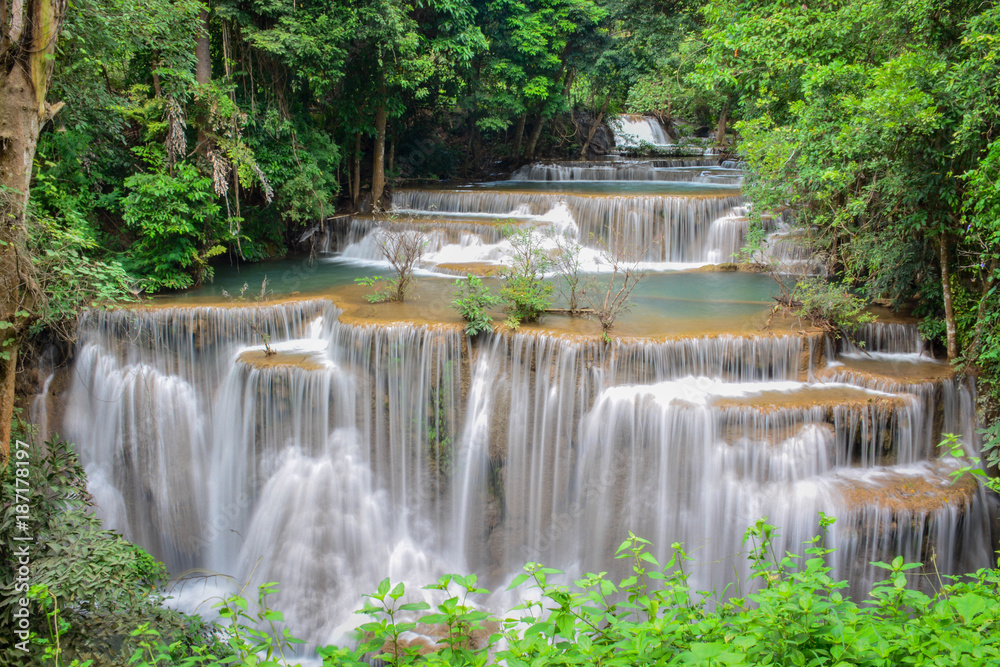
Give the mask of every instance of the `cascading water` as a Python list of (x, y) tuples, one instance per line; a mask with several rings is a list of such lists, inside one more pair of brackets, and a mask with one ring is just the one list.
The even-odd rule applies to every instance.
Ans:
[[(869, 563), (899, 554), (954, 574), (990, 564), (990, 499), (974, 483), (951, 484), (948, 475), (959, 463), (936, 450), (943, 433), (955, 433), (971, 454), (976, 446), (973, 388), (927, 356), (913, 324), (871, 324), (835, 346), (800, 334), (693, 335), (674, 339), (623, 338), (612, 344), (536, 331), (485, 334), (472, 342), (457, 327), (382, 323), (350, 324), (329, 301), (320, 299), (265, 306), (170, 308), (88, 313), (79, 323), (79, 347), (60, 431), (76, 442), (102, 515), (108, 524), (149, 549), (178, 577), (193, 569), (229, 574), (239, 582), (279, 581), (282, 591), (271, 603), (282, 610), (293, 631), (315, 645), (338, 640), (363, 598), (385, 575), (416, 589), (446, 572), (475, 572), (497, 589), (530, 560), (578, 573), (615, 569), (611, 556), (628, 529), (652, 541), (660, 558), (679, 540), (696, 556), (695, 589), (718, 590), (738, 572), (746, 576), (742, 531), (763, 515), (780, 527), (779, 554), (818, 533), (819, 511), (839, 518), (829, 535), (835, 577), (849, 577), (852, 592), (861, 596), (879, 574)], [(486, 257), (503, 241), (491, 235), (498, 218), (515, 212), (517, 223), (584, 235), (618, 228), (638, 239), (666, 236), (660, 260), (723, 261), (741, 244), (746, 224), (741, 197), (479, 190), (396, 192), (395, 204), (412, 216), (402, 224), (426, 230), (434, 259)], [(367, 220), (350, 220), (342, 243), (363, 260), (378, 231)], [(508, 605), (502, 594), (482, 604)], [(42, 401), (36, 413), (54, 420)]]
[(583, 162), (567, 162), (532, 164), (522, 167), (511, 176), (512, 181), (589, 181), (624, 180), (694, 182), (736, 185), (742, 183), (743, 175), (742, 170), (715, 167), (717, 161), (704, 159), (695, 159), (687, 161), (677, 160), (678, 164), (667, 166), (657, 166), (661, 161)]
[(743, 246), (749, 225), (737, 185), (742, 181), (742, 170), (707, 167), (715, 162), (701, 159), (550, 163), (523, 167), (508, 181), (478, 184), (458, 189), (403, 189), (393, 195), (394, 214), (379, 226), (370, 218), (348, 218), (335, 221), (324, 232), (319, 248), (327, 252), (336, 249), (338, 261), (384, 263), (378, 241), (379, 234), (418, 230), (425, 238), (421, 268), (449, 273), (470, 263), (503, 264), (507, 249), (501, 235), (504, 224), (539, 227), (539, 235), (567, 235), (585, 248), (584, 263), (588, 271), (600, 272), (609, 266), (599, 258), (601, 247), (624, 247), (641, 251), (641, 259), (656, 270), (731, 262)]
[(673, 143), (661, 124), (656, 118), (649, 116), (627, 114), (611, 121), (610, 125), (614, 131), (616, 144), (620, 146), (637, 146), (642, 144), (661, 145), (667, 145)]
[(577, 230), (577, 237), (582, 244), (592, 246), (596, 243), (622, 243), (645, 250), (645, 259), (652, 262), (707, 263), (711, 252), (720, 252), (709, 244), (710, 230), (714, 221), (743, 204), (742, 196), (689, 196), (659, 195), (607, 196), (603, 197), (545, 193), (529, 194), (514, 192), (476, 192), (417, 190), (405, 190), (397, 193), (394, 201), (397, 206), (406, 209), (445, 211), (457, 213), (488, 213), (499, 216), (509, 212), (541, 216), (563, 206), (568, 211)]

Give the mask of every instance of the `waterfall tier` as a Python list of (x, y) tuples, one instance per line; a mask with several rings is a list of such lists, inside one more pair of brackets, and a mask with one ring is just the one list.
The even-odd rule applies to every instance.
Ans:
[(654, 117), (635, 114), (625, 114), (611, 121), (610, 125), (614, 131), (616, 144), (620, 146), (637, 146), (644, 144), (657, 145), (661, 146), (673, 143), (660, 121)]
[(687, 197), (663, 195), (607, 196), (602, 197), (556, 193), (529, 193), (497, 191), (477, 192), (422, 190), (406, 190), (397, 193), (393, 201), (398, 208), (409, 210), (429, 210), (453, 213), (525, 214), (539, 216), (553, 211), (560, 205), (565, 207), (576, 230), (576, 236), (583, 244), (608, 243), (646, 249), (644, 260), (655, 262), (709, 262), (710, 253), (718, 250), (710, 245), (709, 237), (713, 222), (743, 204), (742, 196), (695, 196)]
[[(476, 571), (498, 585), (531, 559), (577, 572), (607, 567), (625, 529), (651, 539), (660, 557), (678, 540), (699, 556), (693, 574), (699, 590), (719, 589), (741, 567), (741, 530), (763, 515), (781, 527), (778, 549), (794, 549), (818, 530), (818, 511), (840, 518), (832, 532), (834, 577), (849, 577), (860, 595), (878, 573), (866, 563), (900, 553), (925, 561), (933, 550), (943, 574), (990, 564), (989, 502), (975, 484), (951, 485), (948, 474), (958, 462), (939, 457), (934, 444), (944, 428), (974, 443), (973, 394), (942, 365), (882, 350), (914, 347), (911, 325), (872, 325), (861, 336), (874, 360), (848, 352), (839, 357), (820, 341), (798, 335), (697, 337), (663, 341), (637, 339), (615, 343), (534, 333), (499, 333), (471, 341), (454, 327), (342, 324), (339, 310), (319, 300), (272, 306), (115, 311), (88, 314), (80, 323), (80, 347), (61, 431), (78, 444), (101, 514), (110, 525), (151, 550), (177, 576), (194, 567), (283, 584), (276, 604), (296, 631), (317, 643), (331, 641), (367, 592), (384, 576), (421, 585), (445, 571)], [(902, 362), (919, 367), (894, 379), (890, 372)]]
[(512, 175), (511, 180), (536, 181), (609, 181), (674, 181), (736, 185), (742, 182), (743, 174), (741, 170), (719, 168), (710, 160), (698, 160), (697, 162), (710, 164), (685, 164), (665, 166), (654, 166), (657, 162), (651, 161), (605, 162), (601, 163), (575, 162), (540, 163), (523, 166)]

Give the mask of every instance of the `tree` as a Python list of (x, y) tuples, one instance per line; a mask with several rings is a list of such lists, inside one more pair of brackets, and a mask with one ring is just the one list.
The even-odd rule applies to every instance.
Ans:
[(391, 291), (385, 300), (402, 302), (413, 281), (413, 273), (423, 254), (426, 241), (423, 233), (417, 230), (408, 230), (390, 231), (384, 226), (378, 230), (377, 242), (380, 252), (396, 273), (396, 278), (391, 283)]
[[(359, 149), (361, 133), (373, 136), (371, 196), (372, 210), (381, 210), (385, 184), (385, 161), (387, 130), (390, 121), (403, 115), (408, 99), (420, 101), (422, 106), (434, 108), (436, 101), (454, 100), (448, 90), (464, 81), (463, 74), (475, 54), (486, 49), (486, 42), (474, 20), (475, 12), (468, 0), (435, 0), (415, 6), (396, 0), (364, 0), (353, 9), (352, 35), (347, 62), (348, 79), (346, 85), (358, 93), (357, 116), (351, 124), (356, 130), (355, 137)], [(356, 170), (355, 185), (360, 178)]]
[(31, 309), (34, 299), (34, 282), (31, 276), (30, 261), (23, 251), (25, 236), (25, 217), (28, 203), (31, 172), (40, 130), (61, 108), (62, 104), (49, 105), (46, 101), (58, 36), (67, 8), (67, 0), (0, 0), (0, 324), (0, 408), (0, 459), (5, 460), (9, 452), (11, 419), (13, 415), (14, 387), (21, 313)]
[(135, 237), (128, 266), (144, 278), (142, 286), (151, 293), (164, 288), (179, 289), (200, 284), (212, 274), (206, 260), (226, 252), (222, 243), (231, 239), (225, 220), (219, 216), (220, 209), (209, 177), (201, 175), (193, 165), (179, 162), (169, 174), (162, 161), (162, 155), (155, 152), (149, 156), (149, 171), (131, 175), (123, 182), (128, 193), (123, 202), (123, 220)]
[(503, 233), (509, 245), (507, 252), (508, 263), (502, 271), (503, 284), (499, 292), (499, 298), (508, 317), (504, 324), (516, 329), (522, 322), (536, 322), (552, 302), (553, 285), (544, 281), (544, 274), (553, 267), (553, 261), (543, 247), (544, 238), (530, 226), (518, 228), (508, 225), (503, 228)]
[[(738, 94), (732, 111), (740, 120), (741, 148), (756, 174), (746, 189), (758, 212), (785, 207), (793, 209), (798, 224), (815, 229), (821, 247), (831, 259), (830, 268), (842, 270), (849, 282), (870, 297), (888, 298), (899, 304), (919, 293), (925, 321), (925, 333), (942, 335), (950, 358), (960, 355), (959, 325), (954, 296), (965, 183), (963, 175), (975, 167), (1000, 115), (983, 71), (968, 62), (991, 62), (973, 53), (995, 38), (995, 20), (980, 23), (978, 39), (970, 29), (983, 5), (957, 0), (944, 3), (849, 2), (809, 4), (758, 2), (725, 3), (713, 0), (706, 5), (706, 55), (694, 78), (706, 85), (729, 88)], [(936, 267), (937, 281), (927, 280), (928, 267)], [(942, 314), (946, 326), (937, 329)]]
[(583, 61), (593, 57), (600, 23), (607, 11), (595, 0), (541, 0), (537, 2), (509, 2), (505, 0), (487, 0), (477, 3), (479, 19), (491, 48), (477, 62), (470, 102), (472, 106), (471, 119), (477, 130), (505, 133), (513, 125), (515, 129), (511, 157), (520, 159), (523, 146), (524, 159), (533, 160), (544, 127), (553, 114), (570, 110), (569, 98), (576, 71)]
[(583, 248), (571, 232), (555, 237), (556, 251), (552, 260), (553, 266), (559, 278), (561, 285), (560, 291), (567, 300), (568, 308), (571, 314), (576, 313), (580, 307), (580, 302), (584, 297), (585, 290), (583, 269), (582, 252)]
[(631, 306), (631, 293), (645, 276), (645, 271), (642, 267), (642, 261), (651, 246), (660, 242), (658, 238), (642, 247), (627, 243), (621, 236), (616, 236), (611, 243), (601, 245), (600, 260), (612, 269), (607, 286), (603, 290), (594, 285), (584, 291), (584, 297), (589, 303), (602, 328), (602, 335), (605, 340), (610, 340), (610, 332), (619, 316), (626, 312)]

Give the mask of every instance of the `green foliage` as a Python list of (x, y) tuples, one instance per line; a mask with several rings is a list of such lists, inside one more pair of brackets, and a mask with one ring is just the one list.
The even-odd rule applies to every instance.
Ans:
[(36, 335), (43, 329), (52, 330), (65, 340), (72, 340), (77, 313), (84, 307), (100, 307), (133, 299), (136, 282), (126, 271), (106, 234), (93, 222), (99, 215), (118, 206), (120, 191), (103, 192), (108, 180), (105, 169), (114, 170), (117, 160), (112, 158), (101, 165), (90, 152), (92, 136), (81, 132), (62, 132), (43, 136), (39, 146), (28, 219), (26, 244), (32, 259), (35, 279), (41, 296), (32, 307), (29, 334)]
[(285, 118), (274, 109), (268, 110), (250, 118), (246, 142), (252, 150), (262, 171), (268, 175), (274, 187), (274, 201), (272, 206), (252, 209), (245, 216), (248, 222), (243, 226), (250, 245), (244, 245), (244, 252), (254, 257), (267, 256), (267, 243), (280, 248), (285, 244), (280, 231), (285, 226), (303, 226), (317, 222), (332, 214), (336, 207), (336, 196), (340, 189), (337, 176), (342, 159), (341, 149), (328, 132), (301, 119)]
[[(15, 582), (24, 547), (31, 567), (32, 598), (38, 601), (30, 616), (31, 627), (39, 634), (28, 657), (34, 664), (46, 661), (45, 654), (67, 661), (74, 660), (123, 665), (130, 651), (128, 636), (132, 629), (146, 622), (179, 647), (211, 644), (209, 631), (201, 622), (162, 608), (160, 587), (166, 578), (165, 568), (142, 549), (124, 540), (120, 535), (103, 529), (91, 506), (83, 471), (70, 445), (54, 438), (43, 445), (13, 446), (0, 486), (0, 568), (4, 581)], [(0, 599), (0, 629), (9, 637), (15, 637), (16, 620), (13, 615), (20, 598), (28, 596), (27, 579), (6, 589)], [(5, 664), (24, 664), (25, 655), (8, 642), (0, 655)], [(29, 542), (16, 539), (29, 536)]]
[(504, 323), (511, 328), (516, 328), (523, 322), (533, 322), (538, 320), (546, 309), (552, 305), (554, 285), (544, 282), (543, 276), (552, 266), (552, 260), (542, 247), (542, 238), (530, 227), (516, 228), (508, 225), (503, 228), (503, 233), (510, 246), (508, 253), (508, 264), (502, 272), (503, 284), (499, 292), (499, 298), (508, 316)]
[[(989, 476), (979, 457), (968, 456), (964, 444), (953, 434), (946, 433), (942, 435), (944, 439), (938, 446), (945, 450), (951, 457), (967, 463), (950, 474), (956, 481), (967, 475), (971, 476), (996, 493), (1000, 493), (1000, 479)], [(1000, 462), (1000, 450), (998, 450), (997, 436), (1000, 429), (996, 423), (993, 426), (982, 431), (986, 438), (983, 450), (987, 455), (986, 465), (995, 466)]]
[[(739, 149), (752, 169), (744, 190), (758, 212), (791, 209), (792, 217), (845, 287), (869, 299), (888, 300), (893, 306), (911, 305), (927, 341), (952, 344), (965, 368), (978, 373), (983, 423), (995, 423), (1000, 412), (1000, 341), (997, 337), (1000, 309), (997, 286), (1000, 251), (1000, 190), (996, 187), (1000, 176), (1000, 110), (994, 102), (1000, 89), (1000, 10), (994, 5), (955, 0), (943, 3), (851, 0), (841, 3), (729, 2), (710, 0), (702, 11), (704, 29), (687, 43), (699, 53), (699, 63), (683, 77), (683, 84), (726, 97), (741, 138)], [(825, 304), (851, 318), (849, 300)]]
[(365, 277), (355, 278), (355, 283), (373, 290), (372, 292), (365, 295), (366, 300), (370, 303), (382, 303), (392, 301), (396, 288), (394, 280), (378, 276), (367, 276)]
[[(939, 244), (962, 240), (964, 230), (959, 222), (965, 196), (963, 181), (985, 185), (974, 177), (980, 156), (990, 142), (997, 117), (997, 106), (984, 102), (996, 89), (996, 9), (961, 1), (949, 2), (945, 12), (935, 3), (853, 2), (818, 6), (772, 2), (733, 4), (714, 0), (705, 6), (704, 57), (688, 81), (729, 95), (742, 139), (740, 146), (753, 171), (746, 192), (760, 211), (790, 207), (798, 225), (809, 228), (817, 245), (843, 273), (845, 279), (868, 295), (902, 303), (919, 294), (929, 316), (940, 318), (943, 308), (941, 281), (928, 280), (928, 274), (939, 262)], [(976, 207), (988, 215), (990, 198), (977, 185)], [(983, 240), (989, 237), (985, 221), (975, 224)], [(960, 256), (968, 248), (948, 249), (949, 254)]]
[[(611, 581), (605, 572), (587, 574), (570, 586), (550, 581), (562, 572), (530, 562), (508, 589), (529, 586), (523, 602), (502, 617), (493, 617), (469, 603), (469, 596), (485, 594), (474, 578), (447, 574), (429, 589), (444, 591), (447, 598), (427, 614), (427, 602), (404, 602), (408, 595), (403, 585), (384, 580), (363, 611), (373, 619), (361, 627), (366, 634), (359, 651), (368, 651), (391, 665), (572, 664), (621, 665), (704, 664), (735, 665), (854, 665), (886, 667), (893, 665), (986, 664), (1000, 659), (1000, 648), (992, 633), (1000, 621), (999, 570), (982, 570), (969, 579), (949, 583), (932, 597), (909, 587), (906, 572), (919, 566), (897, 557), (890, 563), (873, 563), (884, 570), (888, 579), (875, 585), (869, 604), (859, 605), (842, 594), (847, 582), (831, 580), (826, 560), (831, 551), (819, 536), (804, 543), (804, 556), (776, 553), (772, 545), (777, 531), (763, 519), (748, 529), (744, 542), (752, 571), (748, 582), (736, 582), (735, 596), (714, 599), (692, 592), (685, 564), (692, 560), (679, 543), (672, 546), (668, 563), (662, 564), (648, 551), (649, 542), (631, 534), (620, 546), (615, 557), (629, 564), (631, 572), (621, 580)], [(399, 638), (418, 622), (440, 628), (443, 648), (423, 655)], [(358, 654), (331, 647), (320, 649), (326, 664), (355, 665)], [(824, 531), (834, 520), (821, 514), (820, 525)]]
[(32, 336), (45, 328), (60, 333), (65, 340), (72, 340), (77, 313), (86, 307), (108, 307), (134, 298), (133, 291), (134, 281), (117, 259), (107, 258), (108, 254), (97, 247), (96, 243), (77, 230), (69, 229), (52, 219), (39, 219), (29, 226), (28, 244), (32, 254), (36, 278), (44, 296), (44, 301), (36, 310), (29, 332)]
[(285, 622), (281, 612), (268, 608), (265, 597), (277, 591), (277, 584), (272, 582), (261, 585), (258, 589), (257, 603), (253, 611), (242, 594), (228, 597), (214, 605), (222, 619), (229, 621), (227, 636), (227, 644), (232, 650), (238, 664), (255, 667), (278, 667), (288, 663), (286, 653), (291, 651), (295, 644), (303, 644), (302, 640), (293, 637), (286, 626), (279, 631), (277, 624)]
[(399, 297), (400, 291), (400, 281), (399, 277), (389, 278), (378, 276), (365, 277), (355, 278), (355, 283), (371, 289), (374, 290), (364, 296), (369, 303), (375, 304), (379, 303), (398, 302), (403, 300)]
[(178, 163), (171, 172), (167, 170), (161, 156), (149, 151), (147, 157), (152, 169), (149, 173), (137, 173), (125, 179), (126, 195), (122, 204), (122, 218), (136, 237), (130, 252), (129, 268), (143, 276), (142, 285), (148, 291), (186, 288), (213, 274), (207, 259), (226, 252), (220, 243), (233, 239), (224, 219), (219, 216), (220, 209), (213, 192), (211, 179), (200, 174), (193, 165)]
[(600, 40), (600, 25), (607, 15), (607, 9), (594, 0), (547, 0), (535, 3), (517, 3), (489, 0), (480, 4), (479, 20), (490, 47), (488, 56), (477, 63), (477, 76), (472, 82), (472, 101), (475, 107), (474, 119), (478, 129), (489, 132), (504, 132), (516, 123), (519, 118), (531, 115), (535, 124), (569, 109), (569, 101), (563, 94), (569, 72), (590, 65), (601, 49), (593, 49), (594, 42)]
[(452, 302), (452, 306), (457, 309), (466, 323), (464, 330), (466, 335), (474, 337), (483, 332), (492, 331), (492, 319), (487, 310), (499, 304), (500, 299), (490, 293), (489, 289), (479, 277), (469, 273), (466, 280), (458, 279), (454, 284), (458, 288), (454, 293), (455, 298)]
[(796, 315), (808, 320), (813, 326), (822, 327), (834, 332), (842, 330), (855, 331), (859, 325), (876, 321), (875, 317), (865, 310), (866, 306), (865, 300), (854, 295), (844, 286), (831, 283), (821, 278), (807, 278), (798, 282), (793, 292), (793, 301)]

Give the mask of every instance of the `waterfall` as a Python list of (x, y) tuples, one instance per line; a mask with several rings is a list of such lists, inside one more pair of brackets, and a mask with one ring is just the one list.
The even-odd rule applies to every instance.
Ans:
[[(701, 159), (682, 164), (667, 166), (654, 166), (661, 161), (621, 162), (579, 162), (535, 163), (520, 168), (511, 177), (511, 181), (569, 181), (582, 180), (665, 181), (692, 182), (737, 185), (743, 181), (743, 174), (740, 170), (714, 168), (714, 161)], [(711, 165), (711, 169), (704, 168)]]
[(707, 196), (685, 197), (664, 195), (616, 196), (602, 197), (541, 193), (405, 190), (397, 193), (394, 202), (399, 208), (456, 212), (480, 212), (498, 214), (519, 212), (540, 216), (562, 204), (567, 207), (576, 225), (580, 242), (586, 244), (620, 242), (636, 248), (647, 248), (645, 260), (655, 262), (706, 262), (710, 252), (715, 251), (709, 244), (709, 233), (713, 222), (744, 203), (741, 196)]
[(616, 145), (621, 146), (637, 146), (643, 143), (655, 145), (665, 145), (673, 143), (661, 124), (656, 118), (649, 116), (627, 114), (613, 120), (609, 124), (614, 132)]
[(849, 333), (841, 338), (842, 345), (845, 352), (863, 352), (907, 353), (919, 355), (923, 352), (925, 345), (915, 324), (903, 323), (877, 323), (862, 324), (855, 333)]

